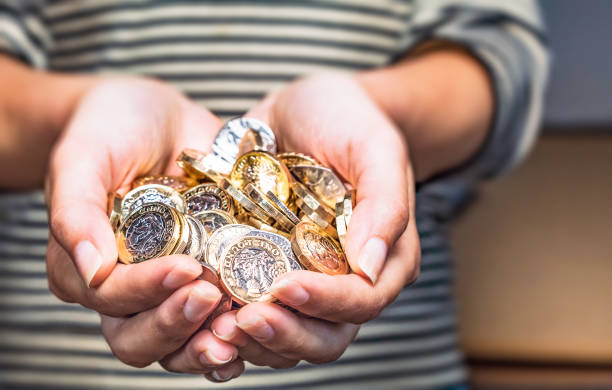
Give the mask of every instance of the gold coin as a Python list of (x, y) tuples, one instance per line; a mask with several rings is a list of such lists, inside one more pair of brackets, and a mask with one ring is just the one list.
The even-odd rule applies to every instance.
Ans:
[(192, 215), (202, 223), (207, 234), (209, 236), (215, 231), (223, 226), (237, 223), (236, 219), (231, 215), (221, 210), (206, 210)]
[(161, 203), (151, 203), (143, 206), (126, 218), (116, 233), (116, 238), (120, 262), (127, 264), (139, 262), (171, 254), (176, 247), (183, 233), (184, 221), (181, 215), (173, 208)]
[[(266, 223), (271, 224), (275, 221), (270, 217), (256, 204), (245, 194), (240, 190), (235, 187), (226, 179), (222, 179), (219, 184), (221, 188), (227, 192), (246, 212), (251, 214), (262, 221)], [(238, 214), (241, 220), (243, 220), (244, 214), (243, 212), (239, 210)]]
[(277, 159), (282, 162), (289, 168), (298, 165), (302, 165), (319, 166), (320, 164), (312, 157), (304, 154), (292, 152), (283, 152), (285, 153), (280, 153), (276, 155)]
[(183, 214), (186, 209), (185, 201), (179, 192), (170, 187), (158, 184), (148, 184), (133, 189), (126, 194), (122, 201), (121, 208), (121, 220), (123, 221), (128, 216), (144, 205), (152, 203), (162, 203), (174, 208)]
[(302, 183), (294, 182), (292, 187), (296, 195), (296, 204), (303, 211), (313, 220), (318, 223), (318, 220), (325, 221), (325, 226), (332, 223), (335, 218), (334, 212), (318, 200), (316, 196), (306, 188)]
[(291, 264), (282, 250), (278, 245), (267, 239), (259, 237), (244, 237), (238, 238), (238, 239), (226, 247), (220, 262), (220, 275), (223, 288), (231, 295), (234, 300), (240, 304), (246, 304), (257, 301), (267, 294), (275, 278), (291, 270)]
[[(338, 237), (338, 234), (336, 228), (330, 224), (322, 220), (318, 219), (314, 220), (308, 216), (303, 212), (300, 212), (300, 220), (303, 222), (313, 223), (317, 225), (320, 229), (329, 235), (333, 237)], [(312, 216), (316, 218), (316, 213)]]
[(292, 221), (287, 218), (273, 203), (268, 200), (267, 196), (262, 193), (253, 183), (248, 183), (245, 188), (245, 190), (252, 200), (262, 208), (266, 214), (275, 220), (276, 224), (283, 230), (290, 231), (295, 225)]
[(349, 223), (352, 215), (352, 211), (355, 205), (356, 194), (354, 189), (347, 191), (343, 199), (337, 202), (335, 210), (336, 212), (336, 229), (339, 240), (341, 245), (344, 250), (346, 250), (346, 237)]
[(183, 196), (186, 202), (187, 212), (192, 215), (204, 210), (221, 210), (233, 215), (233, 209), (234, 211), (233, 201), (229, 194), (215, 184), (213, 183), (205, 183), (192, 188), (183, 194)]
[(199, 180), (209, 180), (217, 182), (223, 178), (222, 170), (226, 168), (221, 166), (218, 160), (214, 155), (210, 154), (207, 155), (200, 151), (188, 148), (183, 150), (176, 160), (178, 166), (184, 170), (189, 176)]
[(108, 208), (109, 221), (114, 233), (116, 232), (120, 225), (121, 221), (121, 212), (122, 198), (118, 194), (114, 193), (109, 195)]
[(353, 210), (356, 204), (356, 190), (352, 189), (348, 191), (344, 197), (343, 202), (343, 211), (345, 218), (347, 229), (353, 212)]
[(198, 181), (190, 177), (177, 176), (159, 175), (152, 175), (148, 176), (143, 176), (136, 179), (132, 182), (132, 189), (145, 185), (152, 184), (158, 184), (173, 188), (174, 189), (181, 193), (198, 184)]
[(230, 180), (232, 184), (238, 188), (243, 189), (248, 183), (252, 183), (264, 193), (271, 191), (282, 201), (286, 202), (290, 195), (290, 175), (286, 167), (272, 156), (267, 153), (259, 151), (253, 151), (244, 154), (237, 159), (230, 174)]
[(346, 192), (344, 184), (335, 174), (331, 169), (319, 166), (301, 165), (295, 165), (290, 168), (290, 172), (303, 184), (319, 199), (329, 208), (335, 207), (336, 202), (340, 201), (344, 196)]
[(294, 225), (299, 224), (299, 219), (295, 214), (290, 208), (289, 206), (285, 204), (269, 190), (266, 194), (267, 197), (290, 222)]
[(332, 275), (345, 274), (348, 272), (348, 264), (343, 251), (335, 239), (320, 229), (316, 224), (307, 222), (302, 222), (294, 228), (291, 238), (292, 248), (303, 266), (309, 270), (321, 272)]
[(257, 229), (268, 232), (273, 233), (289, 238), (290, 236), (288, 233), (280, 230), (255, 218), (251, 217), (249, 217), (247, 221), (246, 221), (249, 225), (254, 227)]

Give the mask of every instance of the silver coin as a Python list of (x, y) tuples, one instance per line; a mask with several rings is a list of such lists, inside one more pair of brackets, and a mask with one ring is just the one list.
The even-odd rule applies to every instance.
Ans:
[(125, 220), (130, 215), (145, 205), (155, 203), (161, 203), (173, 208), (183, 213), (186, 211), (186, 205), (184, 200), (179, 192), (170, 187), (156, 184), (148, 184), (133, 189), (126, 194), (121, 203), (121, 221)]
[(244, 237), (252, 236), (259, 237), (267, 239), (272, 242), (279, 246), (289, 260), (291, 268), (291, 271), (302, 270), (304, 269), (299, 262), (296, 257), (292, 249), (290, 240), (280, 235), (273, 233), (260, 230), (253, 230), (247, 233)]
[(184, 252), (184, 254), (188, 255), (193, 257), (201, 263), (203, 261), (205, 252), (207, 245), (207, 235), (205, 230), (203, 226), (200, 221), (193, 217), (189, 215), (184, 215), (184, 217), (190, 230), (190, 237), (189, 242)]
[(226, 245), (227, 245), (236, 239), (243, 236), (249, 232), (256, 229), (250, 226), (239, 224), (229, 224), (224, 226), (223, 226), (213, 232), (208, 241), (205, 260), (210, 266), (216, 269), (219, 269), (219, 259)]
[(250, 148), (254, 148), (276, 154), (277, 150), (276, 140), (274, 134), (268, 125), (258, 119), (252, 118), (239, 117), (230, 120), (221, 128), (214, 141), (212, 147), (212, 152), (219, 160), (215, 162), (222, 170), (218, 171), (227, 174), (231, 171), (231, 166), (229, 171), (225, 173), (225, 169), (228, 164), (232, 166), (238, 157), (240, 152), (246, 152)]

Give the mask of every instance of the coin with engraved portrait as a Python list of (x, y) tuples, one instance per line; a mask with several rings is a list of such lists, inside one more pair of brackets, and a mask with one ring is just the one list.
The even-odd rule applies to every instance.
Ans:
[(121, 219), (124, 220), (129, 215), (146, 204), (155, 203), (162, 203), (175, 209), (182, 213), (184, 213), (186, 209), (185, 201), (179, 192), (170, 187), (158, 184), (147, 184), (133, 189), (124, 196), (121, 206)]
[(231, 215), (221, 210), (206, 210), (192, 215), (197, 219), (203, 224), (204, 228), (209, 236), (215, 231), (223, 226), (237, 223), (236, 219)]
[(281, 201), (286, 202), (290, 195), (290, 184), (289, 173), (286, 167), (272, 156), (266, 152), (253, 151), (245, 154), (238, 158), (235, 163), (230, 174), (230, 180), (232, 184), (240, 189), (244, 189), (248, 183), (252, 183), (264, 194), (271, 190)]
[(306, 166), (308, 165), (313, 166), (319, 166), (320, 164), (312, 157), (301, 153), (291, 152), (283, 152), (285, 153), (280, 153), (276, 155), (277, 159), (282, 162), (289, 168), (297, 165)]
[(189, 214), (193, 215), (199, 212), (209, 210), (221, 210), (233, 215), (233, 200), (225, 191), (213, 183), (205, 183), (192, 188), (183, 194), (186, 203), (188, 215)]
[(150, 175), (148, 176), (143, 176), (136, 179), (132, 182), (132, 188), (136, 188), (144, 185), (153, 184), (157, 184), (173, 188), (174, 189), (181, 193), (198, 184), (197, 180), (190, 177), (179, 176), (159, 175)]
[(219, 259), (226, 245), (232, 242), (236, 239), (243, 236), (254, 229), (253, 227), (242, 224), (229, 224), (219, 228), (210, 235), (206, 251), (206, 262), (216, 269), (219, 269)]
[(327, 207), (334, 208), (336, 203), (345, 197), (346, 190), (343, 183), (331, 169), (319, 166), (305, 165), (294, 165), (289, 169), (293, 175), (324, 203)]
[(269, 292), (270, 287), (275, 279), (291, 269), (290, 263), (283, 251), (278, 245), (269, 240), (259, 237), (240, 237), (225, 248), (220, 263), (220, 274), (223, 287), (238, 303), (243, 304), (257, 301)]
[[(274, 134), (268, 125), (264, 122), (254, 118), (244, 117), (239, 117), (230, 120), (224, 124), (218, 133), (212, 145), (212, 154), (220, 160), (233, 165), (238, 157), (246, 152), (253, 150), (265, 151), (274, 154), (277, 150), (276, 140)], [(224, 174), (230, 174), (227, 170)]]
[(253, 230), (244, 235), (247, 237), (260, 237), (265, 238), (275, 243), (282, 249), (289, 261), (291, 266), (291, 271), (300, 270), (304, 269), (299, 262), (294, 253), (292, 249), (290, 240), (282, 235), (277, 234), (260, 230)]
[(173, 208), (161, 203), (153, 203), (145, 205), (127, 217), (120, 227), (116, 234), (116, 239), (118, 247), (119, 259), (126, 264), (139, 262), (170, 254), (177, 245), (181, 237), (183, 226), (183, 221), (180, 215)]
[(332, 275), (343, 274), (348, 273), (348, 264), (343, 251), (335, 239), (320, 229), (316, 224), (308, 222), (302, 222), (293, 229), (291, 241), (292, 247), (303, 267), (309, 270), (321, 272)]

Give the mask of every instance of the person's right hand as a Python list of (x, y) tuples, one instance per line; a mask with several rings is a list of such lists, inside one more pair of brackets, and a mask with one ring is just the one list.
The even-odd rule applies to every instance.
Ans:
[(196, 279), (201, 273), (201, 267), (195, 259), (182, 255), (175, 255), (131, 265), (117, 264), (117, 250), (113, 232), (106, 213), (108, 192), (126, 193), (135, 177), (146, 174), (181, 174), (173, 161), (185, 146), (208, 151), (221, 124), (220, 120), (209, 112), (191, 102), (168, 86), (152, 81), (127, 78), (101, 79), (83, 95), (52, 153), (46, 184), (46, 194), (51, 234), (47, 254), (47, 272), (50, 290), (64, 301), (75, 302), (99, 312), (102, 318), (102, 331), (113, 352), (122, 361), (135, 367), (144, 367), (183, 347), (197, 357), (197, 363), (170, 367), (174, 371), (213, 374), (220, 369), (224, 374), (211, 377), (237, 376), (245, 369), (235, 347), (217, 339), (205, 331), (190, 339), (219, 301), (221, 294), (213, 284)]

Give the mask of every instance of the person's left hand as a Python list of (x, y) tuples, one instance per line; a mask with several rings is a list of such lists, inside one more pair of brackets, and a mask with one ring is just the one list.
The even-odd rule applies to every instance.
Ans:
[(269, 96), (246, 115), (266, 120), (276, 134), (280, 150), (302, 152), (312, 155), (324, 165), (331, 167), (357, 190), (357, 201), (348, 230), (346, 253), (354, 274), (333, 276), (307, 271), (294, 271), (279, 277), (272, 286), (272, 293), (283, 303), (299, 311), (298, 315), (272, 303), (253, 303), (219, 317), (212, 324), (213, 333), (219, 338), (237, 346), (241, 358), (254, 364), (281, 368), (294, 366), (302, 359), (316, 364), (332, 361), (340, 357), (356, 335), (360, 324), (377, 317), (381, 310), (393, 301), (402, 288), (416, 279), (419, 270), (420, 248), (414, 217), (414, 198), (412, 174), (403, 137), (391, 122), (351, 76), (331, 75), (300, 80)]

